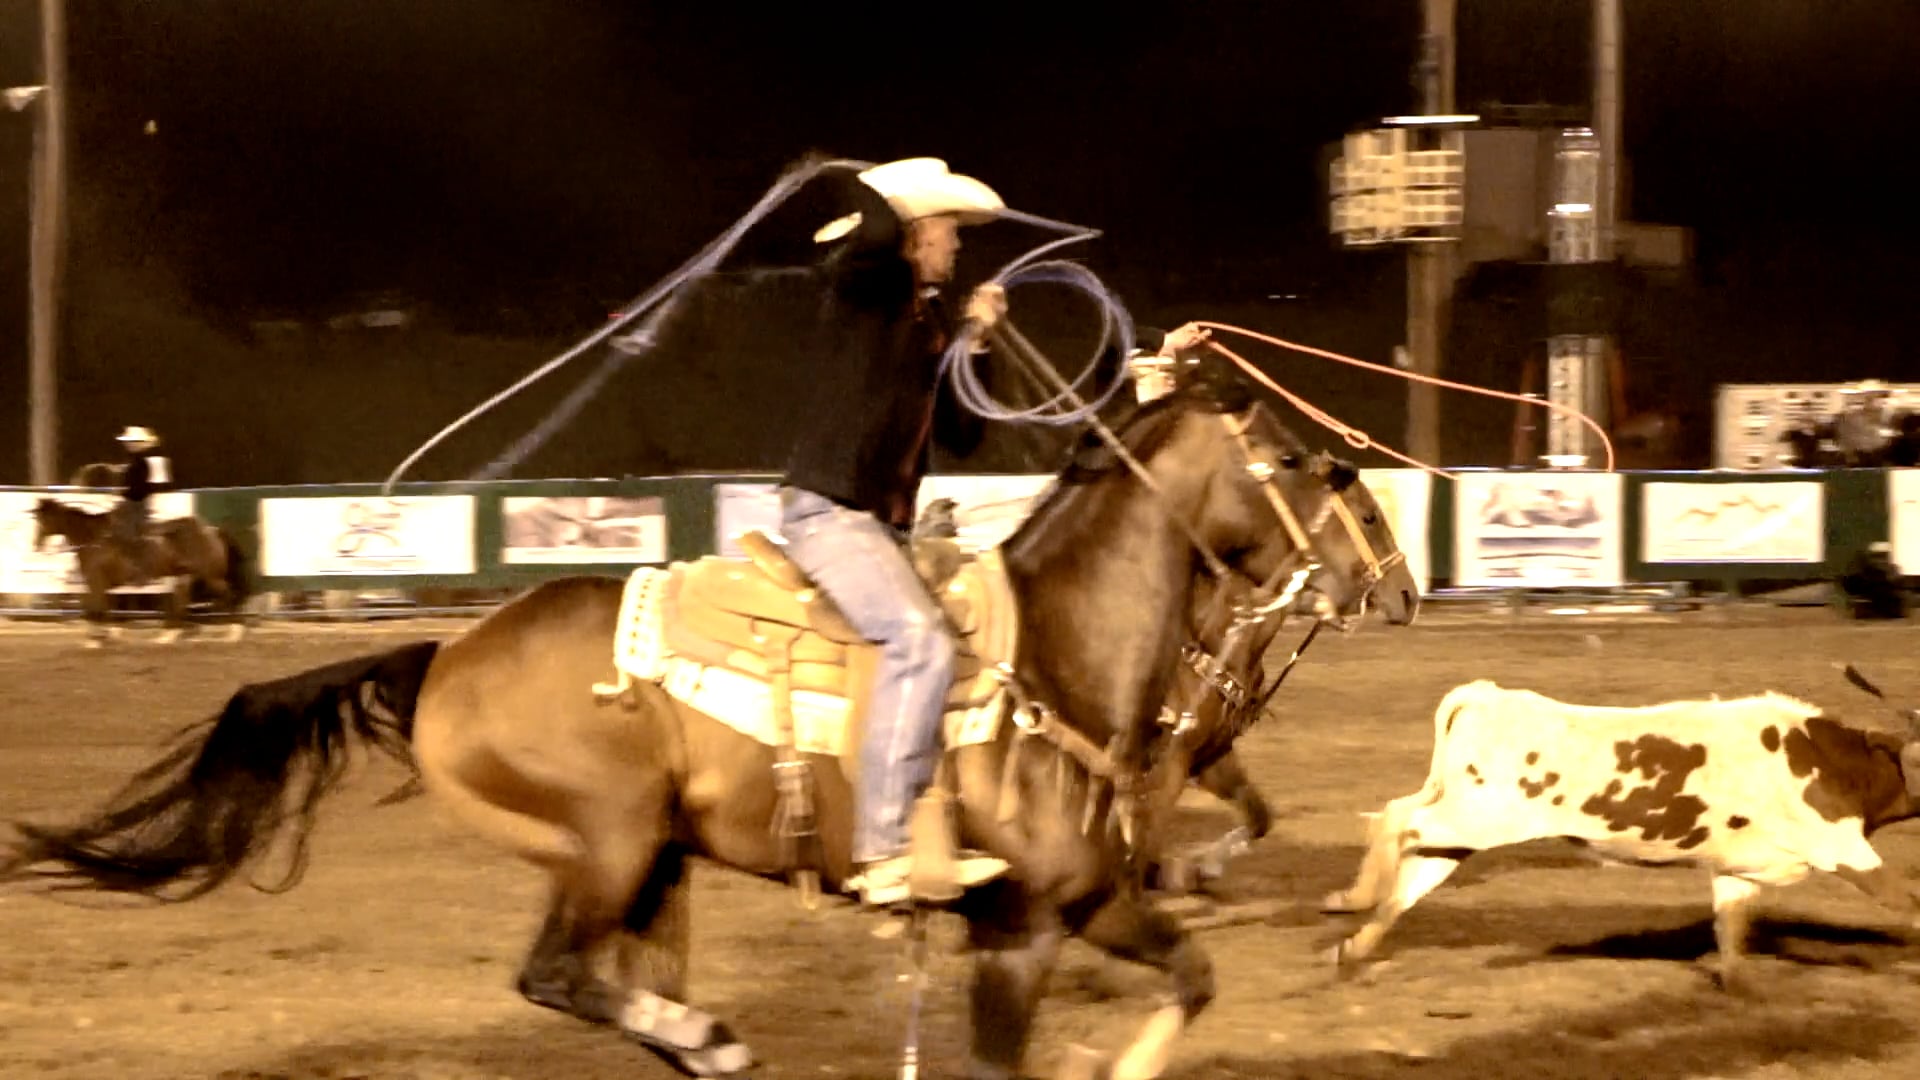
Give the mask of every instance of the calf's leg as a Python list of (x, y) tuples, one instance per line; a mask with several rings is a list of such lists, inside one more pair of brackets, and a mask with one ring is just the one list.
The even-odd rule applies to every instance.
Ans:
[(1392, 890), (1387, 899), (1375, 908), (1369, 921), (1351, 936), (1337, 945), (1333, 953), (1334, 962), (1342, 966), (1357, 963), (1372, 954), (1385, 934), (1402, 915), (1453, 873), (1468, 852), (1452, 850), (1409, 852), (1401, 857), (1393, 877)]
[(1395, 879), (1406, 840), (1407, 822), (1417, 808), (1432, 801), (1425, 790), (1391, 801), (1378, 812), (1368, 816), (1368, 847), (1353, 884), (1346, 890), (1330, 893), (1322, 902), (1322, 911), (1329, 913), (1358, 913), (1372, 910), (1385, 899)]
[(1744, 950), (1751, 922), (1753, 901), (1760, 895), (1762, 886), (1747, 879), (1725, 874), (1716, 874), (1712, 881), (1716, 941), (1720, 959), (1719, 985), (1729, 992), (1747, 987), (1745, 976)]

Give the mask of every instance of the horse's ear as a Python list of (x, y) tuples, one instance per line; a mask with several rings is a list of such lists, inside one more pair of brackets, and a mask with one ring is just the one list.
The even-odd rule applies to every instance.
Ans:
[(1349, 463), (1325, 454), (1315, 456), (1312, 471), (1313, 475), (1326, 482), (1335, 493), (1343, 492), (1357, 480), (1359, 475), (1357, 469)]
[(1329, 479), (1332, 490), (1338, 493), (1346, 490), (1359, 479), (1359, 471), (1352, 464), (1342, 461), (1336, 461)]
[(1230, 414), (1239, 414), (1252, 407), (1256, 400), (1251, 387), (1230, 362), (1211, 352), (1186, 369), (1183, 385), (1217, 411)]

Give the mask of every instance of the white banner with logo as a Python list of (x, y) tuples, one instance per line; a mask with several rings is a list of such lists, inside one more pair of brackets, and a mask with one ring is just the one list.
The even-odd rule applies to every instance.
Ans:
[[(924, 478), (917, 497), (916, 518), (924, 514), (930, 504), (941, 499), (952, 499), (959, 544), (971, 551), (1003, 543), (1026, 519), (1056, 478), (1049, 474), (963, 475), (934, 474)], [(1432, 497), (1432, 476), (1421, 469), (1363, 469), (1362, 479), (1376, 498), (1423, 593), (1429, 586), (1431, 557), (1427, 526)], [(781, 517), (776, 482), (741, 482), (715, 484), (716, 552), (729, 556), (741, 555), (735, 539), (745, 530), (758, 528), (778, 536)]]
[(1643, 559), (1649, 563), (1821, 563), (1825, 557), (1824, 486), (1817, 481), (1716, 483), (1662, 482), (1647, 482), (1642, 499)]
[(1612, 587), (1625, 583), (1621, 546), (1623, 477), (1616, 473), (1544, 472), (1460, 473), (1455, 480), (1455, 586), (1525, 588), (1572, 587)]
[(502, 499), (503, 564), (664, 563), (667, 559), (667, 526), (663, 500), (655, 496), (515, 496)]
[(1008, 474), (1004, 475), (930, 475), (924, 478), (918, 493), (916, 519), (937, 499), (951, 499), (955, 503), (953, 517), (958, 532), (957, 544), (970, 551), (984, 550), (1004, 542), (1029, 517), (1040, 495), (1053, 483), (1054, 477), (1046, 474)]
[(1430, 585), (1431, 554), (1428, 527), (1432, 495), (1432, 476), (1423, 470), (1411, 468), (1362, 469), (1361, 479), (1373, 495), (1393, 533), (1396, 545), (1406, 556), (1408, 567), (1423, 595)]
[[(119, 500), (111, 494), (22, 491), (0, 492), (0, 593), (23, 594), (77, 594), (85, 591), (73, 549), (63, 538), (50, 538), (42, 551), (34, 551), (35, 526), (34, 505), (44, 497), (97, 514), (109, 513)], [(150, 521), (191, 516), (195, 506), (192, 492), (163, 492), (153, 494), (148, 500)], [(115, 592), (167, 592), (169, 583), (162, 581), (139, 587), (124, 587)]]
[(772, 482), (733, 482), (714, 484), (715, 513), (715, 553), (729, 557), (743, 556), (736, 539), (745, 532), (756, 529), (775, 536), (780, 532), (781, 516), (777, 484)]
[[(1036, 499), (1053, 481), (1052, 475), (1014, 474), (1006, 475), (926, 475), (917, 494), (916, 520), (938, 499), (953, 499), (958, 544), (969, 550), (980, 550), (1001, 543), (1026, 519)], [(776, 483), (725, 483), (715, 484), (716, 552), (730, 556), (741, 555), (735, 538), (748, 529), (761, 529), (778, 536), (780, 525), (780, 509)]]
[(1920, 574), (1920, 468), (1898, 468), (1886, 470), (1891, 557), (1904, 575)]
[(474, 495), (385, 497), (371, 496), (267, 498), (260, 502), (261, 572), (265, 577), (311, 577), (369, 575), (463, 575), (476, 573)]

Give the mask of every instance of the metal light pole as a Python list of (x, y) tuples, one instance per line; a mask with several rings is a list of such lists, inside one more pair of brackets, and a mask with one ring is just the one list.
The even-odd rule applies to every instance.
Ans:
[(57, 339), (64, 244), (66, 139), (64, 94), (67, 80), (65, 50), (65, 0), (40, 0), (43, 86), (16, 88), (7, 92), (7, 103), (18, 111), (33, 103), (39, 110), (34, 129), (31, 188), (30, 285), (29, 457), (31, 484), (46, 487), (58, 482)]
[[(1561, 268), (1554, 279), (1556, 298), (1550, 309), (1548, 376), (1549, 399), (1587, 414), (1608, 429), (1620, 418), (1608, 416), (1610, 333), (1605, 270), (1616, 259), (1621, 98), (1621, 17), (1619, 0), (1594, 0), (1592, 34), (1592, 127), (1562, 130), (1555, 155), (1554, 203), (1549, 215), (1550, 261)], [(1585, 465), (1600, 448), (1592, 434), (1556, 411), (1548, 420), (1548, 458), (1552, 465)]]
[(1616, 255), (1616, 224), (1619, 219), (1618, 182), (1621, 135), (1621, 21), (1620, 0), (1595, 0), (1593, 36), (1594, 55), (1593, 126), (1598, 140), (1600, 175), (1596, 212), (1598, 256), (1602, 261), (1611, 261)]
[[(1410, 370), (1418, 374), (1439, 375), (1447, 316), (1457, 271), (1458, 255), (1456, 243), (1414, 243), (1408, 252), (1407, 343)], [(1454, 29), (1457, 0), (1423, 0), (1422, 54), (1418, 70), (1421, 110), (1428, 115), (1454, 113), (1455, 67)], [(1441, 462), (1439, 389), (1428, 382), (1409, 381), (1407, 443), (1411, 455), (1430, 464)]]

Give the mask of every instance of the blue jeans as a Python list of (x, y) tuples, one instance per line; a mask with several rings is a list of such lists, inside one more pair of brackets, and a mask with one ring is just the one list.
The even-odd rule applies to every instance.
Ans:
[(902, 535), (869, 513), (848, 508), (807, 490), (781, 488), (782, 528), (788, 555), (835, 605), (855, 631), (881, 646), (881, 655), (867, 708), (857, 790), (852, 856), (857, 865), (907, 853), (908, 825), (914, 801), (932, 781), (942, 753), (942, 714), (954, 667), (956, 646), (942, 612), (913, 567)]

